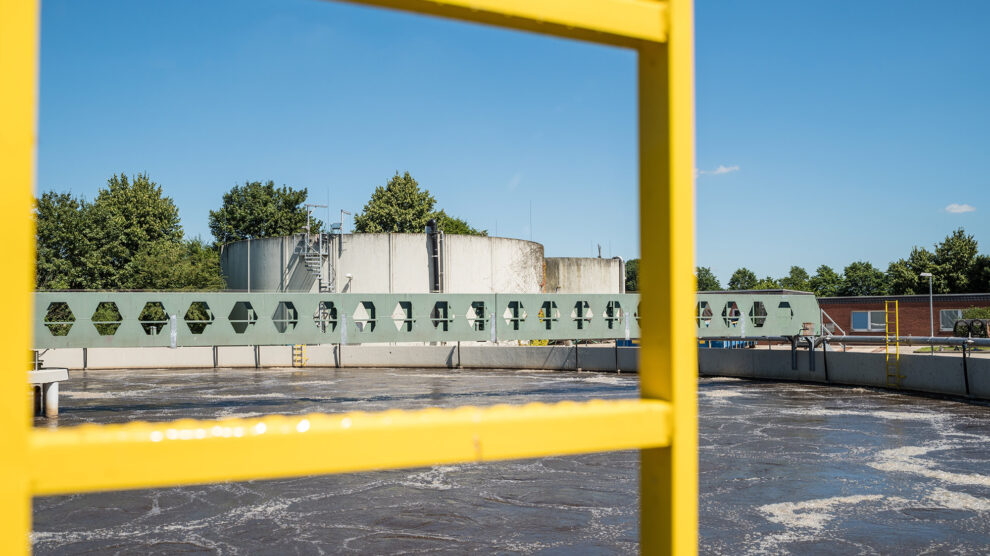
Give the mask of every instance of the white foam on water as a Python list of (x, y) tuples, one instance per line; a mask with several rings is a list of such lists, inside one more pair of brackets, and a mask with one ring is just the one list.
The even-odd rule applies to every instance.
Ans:
[(699, 390), (698, 393), (703, 396), (716, 399), (729, 398), (742, 396), (746, 395), (744, 393), (734, 390)]
[(316, 386), (331, 385), (335, 384), (340, 381), (334, 380), (315, 380), (311, 381), (288, 381), (290, 382), (276, 381), (271, 382), (280, 386), (288, 387), (303, 386)]
[(820, 530), (835, 517), (835, 507), (858, 504), (863, 502), (880, 500), (885, 497), (878, 495), (851, 495), (853, 496), (836, 497), (808, 500), (800, 502), (785, 502), (766, 505), (756, 508), (766, 515), (769, 521), (791, 527), (799, 527)]
[(896, 472), (912, 474), (936, 480), (953, 485), (990, 487), (990, 474), (958, 473), (938, 469), (935, 461), (918, 457), (933, 451), (946, 449), (952, 447), (942, 444), (937, 444), (928, 446), (907, 446), (894, 449), (884, 450), (878, 453), (875, 460), (866, 464), (875, 469), (886, 472)]
[(980, 512), (990, 512), (990, 499), (976, 497), (965, 493), (952, 491), (940, 488), (935, 488), (929, 496), (929, 500), (939, 506), (950, 509)]
[(450, 379), (490, 379), (492, 376), (465, 374), (452, 372), (448, 374), (431, 374), (409, 373), (385, 373), (385, 375), (390, 376), (406, 378), (406, 377), (423, 378)]
[(449, 490), (455, 487), (448, 479), (447, 474), (460, 468), (456, 466), (436, 466), (431, 469), (411, 474), (399, 483), (405, 486), (416, 488), (432, 490)]
[(227, 399), (231, 400), (248, 399), (280, 399), (289, 398), (286, 394), (275, 392), (270, 393), (256, 394), (204, 394), (203, 397), (210, 399)]
[(784, 410), (779, 413), (783, 414), (807, 416), (846, 416), (869, 417), (888, 420), (905, 420), (935, 422), (944, 420), (945, 416), (932, 412), (883, 411), (885, 410), (873, 411), (832, 409), (818, 408), (811, 408), (799, 410)]
[(71, 391), (62, 391), (59, 395), (65, 398), (78, 399), (106, 399), (119, 397), (118, 393), (111, 392)]
[(572, 379), (580, 382), (605, 384), (614, 385), (627, 385), (636, 383), (633, 376), (626, 377), (622, 377), (614, 375), (605, 375), (597, 374), (589, 377), (574, 378), (576, 379)]

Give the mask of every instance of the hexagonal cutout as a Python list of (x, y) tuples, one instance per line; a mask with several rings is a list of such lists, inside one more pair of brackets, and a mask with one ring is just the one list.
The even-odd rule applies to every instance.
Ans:
[(768, 314), (764, 303), (756, 300), (749, 312), (749, 316), (752, 323), (755, 327), (763, 327), (765, 323)]
[(575, 323), (578, 330), (586, 328), (591, 321), (592, 317), (592, 312), (589, 303), (586, 301), (577, 301), (571, 312), (571, 318)]
[(314, 322), (318, 329), (324, 333), (334, 331), (338, 324), (338, 313), (335, 304), (331, 301), (320, 301), (317, 310), (314, 315)]
[(794, 313), (790, 303), (786, 301), (783, 301), (778, 304), (777, 311), (777, 317), (788, 321), (793, 319)]
[(733, 329), (739, 325), (741, 315), (742, 315), (737, 303), (733, 301), (728, 301), (723, 308), (722, 313), (723, 320), (726, 326)]
[(538, 315), (539, 322), (545, 326), (547, 330), (551, 330), (553, 324), (559, 320), (560, 312), (555, 302), (553, 301), (545, 301), (541, 306)]
[(184, 316), (184, 320), (192, 334), (202, 334), (208, 326), (212, 324), (215, 318), (207, 303), (203, 301), (196, 301), (191, 304)]
[(465, 315), (465, 317), (472, 329), (476, 331), (482, 331), (486, 330), (486, 306), (484, 301), (476, 301), (471, 303)]
[(376, 314), (376, 309), (373, 303), (369, 301), (360, 301), (352, 316), (353, 321), (358, 332), (373, 332), (377, 323)]
[(250, 302), (238, 301), (234, 305), (228, 317), (231, 326), (235, 333), (240, 334), (244, 333), (257, 322), (258, 318), (257, 313)]
[(617, 329), (622, 320), (623, 316), (623, 310), (619, 301), (609, 301), (606, 305), (606, 309), (604, 313), (604, 317), (607, 323), (608, 329)]
[(289, 330), (295, 328), (298, 323), (298, 313), (292, 302), (287, 302), (283, 301), (279, 302), (272, 316), (272, 320), (276, 329), (280, 333), (284, 333)]
[(158, 335), (169, 325), (169, 317), (164, 308), (163, 303), (159, 302), (147, 302), (138, 317), (139, 322), (144, 331), (148, 335)]
[(413, 327), (412, 308), (411, 302), (407, 301), (400, 301), (397, 304), (392, 313), (391, 317), (396, 328), (396, 330), (401, 331), (411, 332)]
[(70, 308), (66, 302), (51, 302), (48, 307), (44, 319), (45, 325), (53, 336), (66, 336), (71, 328), (76, 319)]
[(92, 315), (91, 320), (99, 335), (103, 336), (114, 335), (122, 322), (123, 318), (115, 302), (100, 302)]
[(437, 301), (434, 305), (431, 311), (431, 321), (434, 327), (445, 332), (449, 330), (450, 323), (455, 319), (449, 302), (445, 301)]
[(522, 303), (518, 301), (510, 301), (503, 313), (503, 317), (507, 325), (508, 325), (514, 330), (519, 330), (522, 322), (524, 322), (528, 315)]
[(698, 328), (707, 328), (710, 326), (713, 316), (713, 312), (708, 301), (701, 301), (696, 304), (696, 319)]

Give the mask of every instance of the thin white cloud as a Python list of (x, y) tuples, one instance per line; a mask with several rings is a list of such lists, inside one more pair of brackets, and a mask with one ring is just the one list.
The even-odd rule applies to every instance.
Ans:
[(506, 184), (506, 188), (511, 191), (513, 191), (517, 188), (520, 183), (522, 179), (522, 173), (515, 173), (512, 177)]
[(953, 203), (946, 206), (944, 210), (950, 213), (957, 213), (955, 214), (973, 212), (977, 209), (971, 205), (965, 204), (961, 204)]
[(718, 175), (732, 173), (740, 170), (740, 167), (737, 165), (728, 166), (720, 165), (713, 170), (699, 170), (697, 174), (704, 175)]

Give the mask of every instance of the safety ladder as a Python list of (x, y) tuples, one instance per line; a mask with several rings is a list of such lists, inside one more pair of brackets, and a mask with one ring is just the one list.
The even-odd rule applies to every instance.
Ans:
[(309, 359), (306, 356), (306, 346), (303, 344), (297, 344), (292, 346), (292, 367), (304, 367)]
[(905, 377), (900, 374), (899, 365), (899, 312), (898, 301), (894, 300), (885, 302), (885, 363), (886, 383), (887, 387), (901, 388), (901, 380)]

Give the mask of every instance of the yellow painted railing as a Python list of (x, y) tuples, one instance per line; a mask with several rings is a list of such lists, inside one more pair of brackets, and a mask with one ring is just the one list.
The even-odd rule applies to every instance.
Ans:
[(37, 0), (0, 0), (0, 170), (6, 182), (0, 188), (0, 237), (4, 238), (6, 267), (0, 275), (0, 291), (5, 291), (5, 318), (0, 319), (0, 351), (4, 365), (0, 373), (0, 555), (28, 553), (32, 496), (229, 480), (255, 479), (639, 448), (641, 452), (641, 549), (644, 553), (693, 554), (697, 549), (696, 350), (694, 332), (694, 247), (693, 10), (690, 0), (359, 0), (369, 4), (631, 48), (638, 51), (641, 239), (641, 399), (367, 413), (210, 421), (185, 420), (159, 424), (91, 425), (51, 430), (32, 430), (24, 374), (30, 341), (34, 260), (32, 209), (36, 139), (39, 9)]

